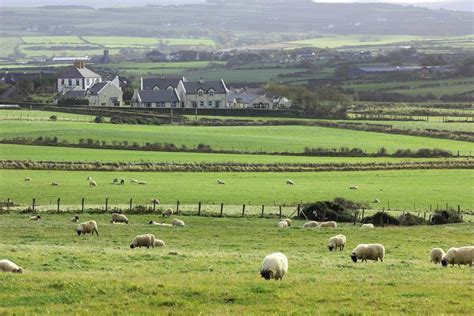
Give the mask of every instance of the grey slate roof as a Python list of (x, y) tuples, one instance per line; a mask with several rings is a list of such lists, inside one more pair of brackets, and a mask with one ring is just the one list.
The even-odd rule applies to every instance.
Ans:
[(83, 98), (85, 95), (85, 91), (83, 90), (68, 90), (64, 95), (64, 97), (77, 98)]
[(146, 103), (172, 102), (179, 102), (180, 100), (176, 92), (176, 90), (172, 89), (174, 90), (142, 90), (138, 92), (141, 102)]
[(62, 72), (59, 76), (59, 78), (97, 78), (101, 77), (100, 75), (96, 73), (91, 70), (84, 67), (85, 68), (77, 68), (73, 66), (69, 67)]
[(89, 88), (91, 95), (97, 95), (101, 89), (102, 90), (109, 82), (98, 82)]
[(205, 91), (206, 92), (212, 88), (215, 92), (220, 94), (225, 93), (227, 92), (226, 88), (222, 82), (223, 81), (205, 81), (201, 82), (198, 81), (194, 82), (183, 82), (187, 94), (197, 94), (199, 89), (201, 89)]
[(258, 95), (252, 94), (240, 93), (236, 93), (228, 95), (227, 100), (229, 102), (233, 101), (235, 99), (240, 103), (250, 103), (258, 97)]
[(180, 80), (182, 80), (182, 78), (143, 78), (143, 90), (151, 90), (156, 86), (158, 86), (160, 90), (164, 90), (171, 86), (174, 88), (177, 88)]

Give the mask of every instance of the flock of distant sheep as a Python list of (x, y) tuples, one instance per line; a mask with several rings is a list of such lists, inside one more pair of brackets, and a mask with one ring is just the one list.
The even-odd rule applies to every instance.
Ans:
[[(431, 262), (437, 264), (441, 263), (443, 266), (454, 265), (467, 265), (472, 266), (474, 259), (474, 246), (466, 246), (458, 248), (450, 248), (446, 254), (441, 248), (433, 248), (430, 254)], [(278, 252), (268, 255), (264, 258), (260, 272), (261, 277), (267, 280), (282, 280), (288, 271), (288, 259), (283, 253)], [(359, 244), (352, 251), (350, 256), (353, 262), (371, 260), (383, 262), (385, 254), (385, 247), (381, 244)], [(163, 247), (167, 245), (164, 241), (156, 238), (153, 234), (143, 234), (137, 236), (131, 241), (130, 246), (131, 249), (144, 247), (148, 248)], [(78, 235), (95, 234), (99, 236), (97, 222), (93, 220), (89, 220), (78, 224), (75, 231)], [(346, 236), (341, 233), (330, 238), (327, 242), (328, 251), (343, 251), (347, 240)], [(23, 269), (13, 262), (7, 259), (4, 259), (0, 261), (0, 271), (18, 273), (22, 273)], [(307, 229), (316, 228), (337, 228), (337, 223), (333, 221), (320, 222), (314, 221), (309, 221), (303, 224), (303, 228)], [(166, 227), (182, 227), (186, 224), (181, 220), (175, 219), (170, 223), (160, 223), (152, 220), (147, 224)], [(124, 224), (128, 224), (129, 220), (125, 214), (113, 213), (111, 223)], [(293, 223), (291, 219), (282, 219), (277, 224), (277, 228), (287, 228), (291, 227)], [(169, 216), (173, 214), (172, 208), (162, 211), (163, 216)], [(360, 228), (367, 229), (374, 229), (373, 224), (363, 224)], [(29, 218), (33, 221), (40, 221), (42, 216), (36, 215)], [(76, 215), (69, 220), (74, 223), (79, 223), (79, 216)]]

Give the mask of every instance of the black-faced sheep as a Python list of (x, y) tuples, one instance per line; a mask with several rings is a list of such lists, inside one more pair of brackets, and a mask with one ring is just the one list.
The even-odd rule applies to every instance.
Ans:
[(125, 183), (125, 179), (122, 178), (120, 181), (120, 185), (124, 185)]
[(217, 184), (221, 184), (222, 185), (227, 183), (223, 180), (219, 179), (217, 180)]
[(97, 182), (93, 180), (92, 179), (89, 183), (89, 186), (94, 187), (98, 186), (97, 185)]
[(173, 209), (169, 208), (165, 209), (167, 210), (162, 211), (162, 216), (165, 217), (165, 216), (168, 217), (173, 214)]
[(89, 175), (86, 179), (87, 181), (91, 181), (92, 179), (91, 175), (90, 177)]
[(23, 269), (13, 262), (7, 259), (2, 259), (4, 260), (0, 260), (0, 271), (3, 272), (19, 273), (23, 273)]
[(362, 262), (367, 262), (367, 260), (373, 260), (378, 261), (379, 258), (382, 263), (385, 253), (385, 249), (383, 245), (381, 244), (360, 244), (352, 251), (351, 256), (351, 258), (353, 262), (357, 262), (358, 259), (361, 259)]
[(79, 216), (75, 215), (77, 216), (72, 217), (70, 220), (70, 222), (75, 223), (77, 223), (79, 220)]
[(288, 259), (283, 253), (277, 252), (266, 256), (263, 261), (262, 266), (260, 273), (262, 277), (266, 280), (274, 279), (277, 280), (282, 280), (288, 271)]
[(286, 182), (287, 185), (294, 185), (294, 181), (293, 180), (287, 179)]
[(438, 264), (440, 263), (442, 259), (445, 254), (444, 250), (440, 248), (433, 248), (430, 253), (431, 261), (429, 261), (435, 263), (433, 264)]
[(35, 221), (40, 221), (41, 220), (41, 216), (37, 215), (30, 217), (30, 220)]
[(338, 249), (342, 251), (343, 250), (346, 243), (346, 236), (342, 234), (340, 234), (335, 236), (334, 236), (329, 239), (327, 245), (329, 250), (331, 251), (336, 250)]
[(314, 228), (319, 227), (319, 223), (316, 221), (310, 221), (305, 223), (304, 222), (303, 228)]
[(59, 186), (59, 183), (54, 181), (50, 184), (53, 186)]
[(337, 228), (337, 223), (334, 221), (325, 221), (327, 222), (323, 222), (319, 223), (319, 227), (322, 228)]
[(443, 256), (441, 262), (442, 266), (447, 267), (450, 263), (453, 267), (456, 263), (458, 266), (463, 265), (467, 265), (472, 266), (474, 259), (474, 246), (464, 246), (466, 247), (454, 248), (449, 249), (447, 253)]
[(292, 225), (292, 220), (290, 219), (284, 219), (284, 222), (285, 220), (290, 228)]
[(112, 218), (111, 223), (124, 223), (128, 224), (129, 221), (127, 217), (123, 214), (116, 213), (112, 213)]
[(373, 203), (380, 203), (380, 200), (378, 199), (374, 199)]
[(350, 186), (349, 189), (354, 190), (358, 190), (358, 186)]
[(79, 236), (82, 234), (85, 235), (89, 233), (92, 234), (95, 232), (97, 235), (98, 237), (98, 232), (97, 225), (96, 221), (92, 220), (89, 221), (81, 223), (77, 226), (76, 231)]
[(118, 179), (116, 178), (115, 177), (112, 183), (115, 184), (119, 183)]
[(143, 235), (139, 235), (135, 237), (130, 245), (130, 248), (143, 247), (147, 247), (147, 248), (151, 247), (154, 248), (155, 238), (156, 237), (152, 234), (145, 234)]

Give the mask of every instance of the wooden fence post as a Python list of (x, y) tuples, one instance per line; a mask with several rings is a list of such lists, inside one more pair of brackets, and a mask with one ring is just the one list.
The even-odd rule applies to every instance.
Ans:
[(62, 199), (58, 198), (57, 201), (57, 212), (61, 211), (60, 210), (60, 200)]
[(85, 200), (83, 197), (81, 200), (81, 212), (84, 212), (84, 208)]
[(388, 200), (387, 204), (388, 202), (388, 206), (387, 209), (390, 210), (390, 202)]
[(180, 203), (178, 199), (176, 206), (176, 214), (179, 214), (180, 210), (179, 209)]
[(429, 215), (429, 220), (427, 221), (431, 222), (432, 214)]
[(246, 205), (244, 204), (243, 203), (242, 210), (242, 217), (246, 216), (245, 215), (245, 209)]
[(282, 216), (282, 207), (280, 204), (279, 209), (279, 217), (281, 220)]
[(130, 197), (129, 206), (129, 210), (131, 213), (133, 204), (133, 199), (131, 198)]
[(198, 216), (202, 215), (201, 214), (201, 202), (199, 202), (198, 205)]
[(108, 210), (108, 198), (106, 198), (105, 203), (105, 212), (109, 211)]
[(362, 211), (361, 222), (364, 218), (365, 208), (363, 208)]
[(35, 203), (36, 201), (34, 197), (32, 200), (32, 210), (35, 211)]
[(10, 203), (10, 198), (7, 198), (7, 211), (9, 211)]
[(153, 200), (153, 212), (157, 211), (156, 210), (156, 202), (157, 202), (155, 198)]
[(262, 205), (261, 212), (261, 216), (263, 219), (264, 215), (264, 205)]
[(220, 210), (220, 218), (221, 216), (222, 218), (223, 214), (224, 203), (221, 203)]
[(298, 204), (297, 207), (297, 215), (299, 218), (300, 214), (300, 204)]
[(460, 205), (457, 206), (458, 210), (458, 213), (462, 212), (461, 211)]

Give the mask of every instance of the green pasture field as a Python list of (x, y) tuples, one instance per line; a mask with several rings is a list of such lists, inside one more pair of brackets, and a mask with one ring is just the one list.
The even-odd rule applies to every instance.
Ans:
[(69, 121), (92, 122), (96, 116), (57, 112), (46, 111), (32, 110), (0, 110), (0, 120), (24, 120), (28, 121), (47, 120), (53, 115), (57, 115), (57, 121)]
[[(167, 69), (199, 69), (203, 68), (208, 67), (211, 62), (208, 61), (193, 61), (191, 62), (128, 62), (124, 63), (116, 64), (103, 65), (102, 67), (106, 69), (113, 69), (118, 71), (122, 71), (126, 72), (131, 71), (137, 72), (142, 71), (160, 71), (163, 69), (169, 70)], [(225, 62), (212, 62), (218, 64), (225, 64)]]
[[(26, 55), (26, 57), (30, 58), (34, 57), (55, 56), (62, 56), (81, 57), (87, 55), (103, 55), (103, 48), (91, 49), (80, 49), (80, 47), (85, 45), (75, 45), (77, 46), (71, 45), (70, 49), (57, 49), (59, 50), (48, 49), (48, 47), (38, 50), (29, 50), (27, 45), (20, 45), (19, 49), (21, 53)], [(119, 49), (109, 49), (109, 54), (114, 54), (118, 53)], [(38, 46), (37, 44), (32, 46)]]
[(154, 46), (159, 44), (163, 44), (173, 46), (215, 46), (215, 42), (213, 40), (205, 38), (187, 38), (157, 38), (135, 37), (128, 37), (106, 36), (84, 36), (84, 40), (91, 43), (98, 44), (106, 46), (123, 45), (150, 46)]
[(422, 38), (418, 36), (404, 35), (334, 35), (336, 36), (325, 35), (325, 36), (318, 38), (303, 40), (288, 42), (291, 44), (314, 47), (331, 48), (335, 48), (349, 46), (364, 46), (385, 45), (399, 43), (404, 43), (416, 40)]
[[(86, 171), (0, 170), (0, 178), (5, 185), (0, 186), (0, 196), (3, 201), (9, 198), (23, 206), (30, 205), (33, 197), (38, 205), (46, 205), (55, 201), (59, 197), (64, 205), (80, 205), (81, 198), (86, 198), (88, 204), (102, 204), (108, 196), (110, 205), (127, 203), (131, 197), (136, 204), (148, 204), (151, 198), (158, 197), (163, 204), (172, 204), (179, 200), (182, 204), (196, 204), (200, 202), (205, 204), (222, 203), (233, 205), (295, 205), (302, 202), (311, 202), (342, 197), (359, 202), (371, 202), (377, 199), (381, 200), (373, 207), (388, 207), (388, 201), (392, 209), (400, 209), (413, 210), (414, 202), (416, 209), (429, 210), (430, 203), (434, 208), (438, 203), (442, 208), (447, 203), (454, 207), (461, 204), (462, 209), (474, 209), (473, 181), (474, 170), (411, 170), (389, 171), (311, 172), (257, 173), (253, 172), (237, 173), (232, 172), (210, 173), (174, 172), (170, 173), (148, 172), (104, 172)], [(111, 184), (114, 178), (125, 178), (127, 183), (123, 186)], [(92, 177), (97, 183), (97, 187), (89, 187), (88, 176)], [(146, 181), (146, 185), (133, 184), (129, 180), (133, 178), (142, 181)], [(295, 186), (286, 186), (286, 179), (293, 179)], [(217, 185), (217, 178), (226, 181), (226, 185)], [(349, 190), (351, 185), (357, 185), (359, 190)], [(51, 186), (52, 181), (59, 182), (59, 186)], [(24, 177), (31, 177), (31, 181), (24, 181)]]
[[(395, 128), (414, 129), (412, 130), (423, 129), (433, 129), (442, 130), (455, 131), (474, 132), (474, 123), (452, 122), (443, 122), (440, 120), (433, 120), (433, 117), (430, 117), (430, 121), (382, 121), (372, 120), (357, 120), (356, 122), (371, 124), (376, 124), (391, 125)], [(347, 121), (339, 121), (342, 122), (347, 122)], [(351, 122), (355, 121), (348, 121)]]
[(399, 149), (440, 148), (467, 155), (474, 147), (472, 143), (460, 141), (359, 131), (320, 127), (293, 126), (207, 127), (197, 126), (170, 126), (120, 125), (87, 123), (57, 122), (0, 121), (0, 138), (10, 138), (19, 137), (36, 138), (40, 136), (47, 137), (58, 137), (59, 139), (77, 142), (81, 139), (91, 138), (97, 140), (104, 140), (110, 143), (113, 140), (122, 141), (126, 140), (131, 144), (135, 142), (142, 144), (146, 142), (173, 143), (178, 146), (185, 145), (189, 147), (194, 147), (201, 143), (209, 145), (215, 149), (230, 149), (252, 151), (303, 151), (305, 147), (322, 147), (326, 148), (357, 147), (375, 153), (379, 148), (384, 147), (389, 151)]
[(15, 48), (22, 42), (20, 38), (16, 37), (0, 37), (0, 57), (7, 57), (15, 53)]
[(23, 36), (25, 37), (21, 37), (21, 38), (25, 44), (85, 44), (85, 42), (80, 38), (76, 36)]
[(69, 64), (40, 64), (42, 65), (34, 64), (27, 64), (7, 63), (0, 63), (0, 69), (33, 69), (38, 68), (36, 69), (45, 68), (53, 68), (66, 67), (71, 65)]
[(208, 80), (218, 80), (223, 79), (227, 82), (231, 83), (234, 82), (259, 82), (263, 83), (284, 81), (284, 82), (303, 78), (297, 77), (277, 77), (281, 74), (291, 74), (291, 73), (304, 71), (304, 68), (270, 68), (266, 69), (205, 69), (194, 71), (190, 71), (185, 73), (186, 78), (190, 80), (199, 80), (200, 76)]
[[(88, 314), (100, 311), (112, 314), (206, 314), (210, 315), (261, 314), (448, 314), (469, 315), (474, 307), (472, 296), (472, 270), (467, 266), (446, 268), (430, 263), (429, 251), (434, 247), (450, 248), (472, 244), (473, 224), (412, 227), (392, 227), (363, 230), (358, 226), (341, 224), (337, 229), (317, 230), (301, 229), (302, 221), (294, 221), (294, 227), (287, 229), (276, 229), (276, 219), (243, 219), (186, 217), (184, 228), (160, 228), (147, 225), (149, 219), (162, 220), (152, 215), (129, 215), (129, 225), (115, 225), (110, 223), (110, 215), (79, 214), (81, 220), (97, 220), (99, 236), (76, 236), (75, 224), (69, 223), (70, 215), (43, 215), (40, 222), (29, 221), (26, 214), (1, 215), (0, 228), (3, 237), (0, 242), (2, 256), (15, 262), (24, 269), (24, 274), (0, 273), (0, 314)], [(261, 262), (265, 256), (279, 250), (287, 256), (289, 263), (288, 273), (282, 281), (266, 281), (260, 277)], [(358, 243), (382, 243), (386, 249), (384, 262), (353, 263), (349, 257), (352, 250)], [(129, 244), (137, 234), (152, 233), (167, 244), (165, 248), (129, 249)], [(328, 238), (339, 233), (347, 235), (347, 242), (344, 251), (329, 252), (326, 246)]]
[(289, 163), (318, 163), (322, 164), (343, 163), (360, 163), (383, 162), (392, 163), (414, 161), (418, 162), (427, 161), (461, 160), (457, 158), (448, 159), (442, 158), (397, 158), (379, 157), (375, 158), (369, 157), (318, 157), (296, 156), (264, 155), (217, 154), (203, 153), (167, 152), (159, 152), (127, 150), (76, 148), (22, 145), (0, 144), (0, 159), (7, 160), (57, 161), (70, 161), (93, 162), (97, 161), (106, 162), (165, 162), (188, 163), (217, 163), (228, 162), (256, 164)]

